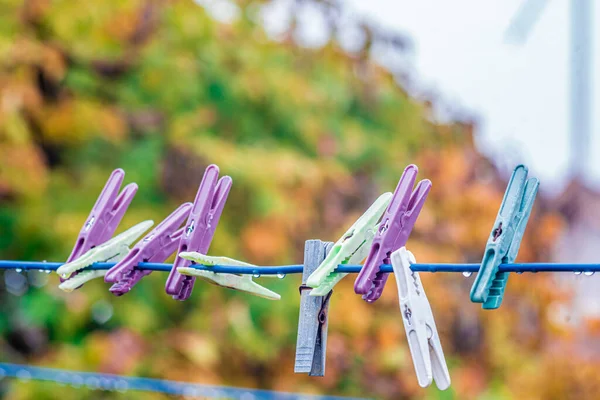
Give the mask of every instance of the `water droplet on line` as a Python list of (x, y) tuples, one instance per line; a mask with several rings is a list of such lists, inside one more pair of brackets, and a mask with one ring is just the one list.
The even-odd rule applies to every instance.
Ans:
[(23, 270), (21, 268), (17, 268), (14, 270), (18, 273), (21, 273)]
[(582, 271), (574, 271), (574, 275), (578, 275), (577, 276), (582, 274)]
[(18, 379), (23, 380), (30, 380), (31, 378), (31, 373), (28, 371), (24, 369), (20, 369), (22, 370), (17, 371), (16, 376)]
[(594, 271), (585, 271), (584, 274), (586, 276), (590, 276), (594, 275)]
[(259, 272), (255, 271), (254, 271), (252, 276), (255, 278), (259, 278), (261, 276)]
[(462, 275), (465, 277), (470, 277), (472, 274), (473, 273), (469, 271), (466, 271), (462, 272)]
[(281, 279), (285, 278), (286, 274), (282, 273), (278, 273), (277, 276), (280, 280)]

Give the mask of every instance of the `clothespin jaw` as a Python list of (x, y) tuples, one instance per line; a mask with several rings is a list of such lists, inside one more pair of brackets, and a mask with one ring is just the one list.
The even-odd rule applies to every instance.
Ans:
[[(178, 272), (183, 275), (198, 277), (208, 282), (219, 286), (233, 289), (251, 294), (271, 300), (281, 300), (280, 295), (256, 283), (252, 280), (252, 276), (248, 275), (241, 275), (225, 273), (217, 273), (210, 271), (201, 270), (191, 267), (179, 267)], [(217, 257), (205, 255), (197, 252), (183, 252), (178, 255), (183, 258), (205, 266), (225, 265), (234, 266), (242, 266), (253, 267), (254, 265), (240, 261), (225, 257)]]
[(409, 165), (405, 170), (396, 188), (391, 201), (383, 217), (379, 228), (376, 233), (367, 258), (362, 269), (358, 275), (354, 285), (355, 293), (362, 294), (363, 299), (368, 302), (374, 302), (381, 296), (389, 274), (380, 272), (380, 265), (389, 263), (389, 257), (392, 252), (405, 245), (431, 188), (431, 182), (426, 179), (419, 182), (414, 191), (412, 190), (415, 182), (418, 169), (415, 165)]
[(188, 217), (192, 207), (192, 203), (184, 203), (173, 212), (132, 248), (125, 257), (114, 266), (108, 270), (104, 277), (105, 282), (113, 284), (109, 290), (116, 296), (120, 296), (128, 292), (145, 276), (149, 275), (152, 271), (135, 269), (138, 264), (142, 262), (153, 262), (157, 263), (164, 262), (170, 255), (174, 253), (178, 245), (184, 229), (180, 227)]
[(67, 263), (74, 260), (92, 248), (105, 242), (112, 237), (137, 191), (138, 187), (136, 183), (129, 183), (119, 195), (119, 191), (125, 174), (122, 169), (116, 169), (112, 173), (97, 200), (79, 234), (71, 254), (67, 260)]
[(514, 170), (508, 185), (498, 214), (486, 246), (481, 266), (471, 290), (471, 301), (483, 303), (482, 308), (487, 309), (496, 309), (501, 305), (508, 277), (508, 272), (498, 273), (499, 264), (506, 263), (513, 263), (516, 258), (526, 227), (539, 186), (539, 180), (535, 178), (527, 179), (528, 169), (523, 165), (519, 165)]
[(315, 271), (310, 275), (306, 281), (306, 285), (314, 289), (309, 292), (311, 296), (326, 296), (340, 280), (348, 274), (333, 272), (339, 264), (354, 263), (358, 263), (365, 259), (367, 253), (373, 240), (377, 223), (383, 214), (391, 199), (392, 195), (389, 191), (381, 195), (369, 208), (346, 232), (334, 245), (332, 249), (327, 256)]
[(324, 376), (325, 370), (326, 358), (329, 305), (332, 291), (325, 296), (310, 296), (310, 287), (304, 284), (315, 269), (320, 265), (332, 248), (332, 243), (318, 240), (310, 240), (305, 243), (304, 262), (304, 268), (302, 278), (303, 283), (300, 287), (300, 308), (294, 373), (307, 373), (311, 376)]
[(188, 218), (185, 231), (180, 240), (175, 261), (166, 283), (165, 291), (177, 300), (186, 300), (191, 294), (196, 277), (182, 275), (177, 270), (181, 267), (189, 267), (191, 262), (180, 257), (179, 254), (185, 252), (196, 251), (203, 254), (207, 254), (232, 184), (231, 178), (227, 175), (218, 180), (219, 168), (213, 164), (207, 167)]
[(87, 281), (104, 275), (107, 271), (80, 271), (86, 268), (97, 262), (117, 261), (124, 257), (129, 251), (129, 246), (146, 231), (153, 225), (153, 221), (149, 220), (140, 223), (132, 227), (109, 240), (91, 249), (73, 261), (66, 263), (60, 267), (56, 271), (64, 280), (58, 287), (65, 291), (71, 291), (77, 288)]
[(432, 312), (418, 273), (411, 270), (410, 265), (416, 263), (414, 255), (403, 247), (391, 254), (391, 261), (398, 288), (400, 308), (403, 322), (418, 381), (421, 387), (429, 387), (434, 379), (439, 390), (446, 390), (450, 385), (451, 381)]

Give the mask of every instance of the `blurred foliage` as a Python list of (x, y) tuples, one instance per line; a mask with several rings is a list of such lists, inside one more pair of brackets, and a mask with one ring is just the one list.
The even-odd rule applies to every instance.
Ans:
[[(127, 182), (135, 181), (141, 187), (118, 231), (150, 217), (158, 222), (180, 203), (192, 200), (205, 167), (214, 162), (235, 181), (210, 252), (261, 264), (300, 263), (305, 239), (335, 240), (382, 191), (392, 191), (405, 166), (414, 161), (434, 186), (408, 245), (421, 262), (478, 262), (506, 187), (501, 173), (473, 147), (473, 123), (456, 114), (448, 124), (435, 119), (434, 100), (415, 100), (397, 82), (401, 79), (371, 61), (375, 46), (403, 53), (409, 45), (404, 39), (357, 20), (354, 28), (363, 35), (352, 50), (344, 49), (336, 34), (343, 28), (336, 3), (324, 1), (293, 2), (282, 16), (288, 22), (276, 38), (268, 37), (260, 21), (271, 2), (247, 0), (226, 4), (234, 16), (220, 23), (214, 16), (217, 0), (201, 6), (190, 0), (104, 0), (100, 2), (53, 0), (0, 0), (0, 259), (64, 260), (108, 175), (116, 167), (125, 168)], [(343, 280), (332, 299), (326, 376), (322, 379), (293, 374), (298, 307), (298, 276), (265, 283), (284, 297), (275, 303), (198, 282), (191, 300), (180, 304), (164, 293), (165, 274), (153, 273), (125, 297), (113, 298), (104, 282), (94, 282), (69, 295), (58, 291), (56, 276), (31, 272), (26, 294), (1, 290), (0, 327), (3, 360), (64, 368), (289, 391), (386, 398), (443, 399), (593, 399), (598, 391), (594, 362), (584, 358), (573, 335), (554, 317), (553, 306), (566, 297), (547, 275), (512, 276), (502, 309), (486, 313), (467, 299), (472, 279), (446, 274), (422, 274), (451, 370), (453, 385), (447, 393), (418, 387), (406, 342), (394, 283), (389, 284), (381, 300), (370, 306), (353, 293), (351, 278)], [(520, 261), (545, 260), (563, 222), (541, 197), (532, 216), (520, 252)], [(91, 398), (158, 399), (165, 396), (138, 393), (113, 394), (59, 387), (51, 383), (2, 381), (1, 391), (7, 399)], [(298, 45), (298, 10), (310, 6), (322, 11), (332, 30), (328, 41), (316, 49)]]

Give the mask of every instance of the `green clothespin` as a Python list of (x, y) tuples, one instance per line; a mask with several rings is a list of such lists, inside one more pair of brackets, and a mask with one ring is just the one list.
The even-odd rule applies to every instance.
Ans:
[[(198, 277), (210, 283), (223, 287), (229, 288), (272, 300), (280, 300), (282, 296), (254, 282), (251, 275), (241, 275), (226, 273), (217, 273), (209, 271), (201, 270), (191, 267), (180, 267), (176, 270), (183, 275)], [(198, 252), (182, 252), (178, 255), (184, 259), (189, 260), (208, 267), (217, 265), (240, 266), (254, 267), (254, 265), (240, 261), (225, 257), (218, 257), (205, 255)]]
[(130, 246), (145, 232), (155, 223), (150, 220), (139, 223), (109, 240), (91, 249), (78, 258), (59, 267), (56, 272), (62, 277), (67, 279), (59, 285), (60, 289), (66, 292), (71, 292), (85, 283), (93, 279), (104, 276), (107, 271), (103, 270), (92, 270), (80, 271), (86, 268), (97, 262), (117, 262), (127, 255)]
[(480, 269), (471, 290), (470, 296), (472, 302), (483, 303), (482, 308), (487, 309), (496, 309), (501, 305), (509, 273), (505, 272), (499, 273), (498, 268), (501, 263), (514, 263), (520, 246), (539, 186), (539, 180), (535, 178), (527, 179), (528, 169), (523, 165), (519, 165), (515, 169), (511, 177), (492, 231), (487, 243)]
[(384, 213), (391, 200), (392, 196), (392, 192), (386, 192), (381, 195), (368, 209), (333, 246), (325, 259), (313, 273), (308, 278), (306, 284), (313, 289), (309, 292), (311, 296), (324, 296), (328, 294), (339, 281), (345, 277), (348, 273), (338, 273), (334, 271), (339, 264), (353, 264), (358, 263), (365, 259), (370, 249), (376, 231), (378, 226), (377, 223)]

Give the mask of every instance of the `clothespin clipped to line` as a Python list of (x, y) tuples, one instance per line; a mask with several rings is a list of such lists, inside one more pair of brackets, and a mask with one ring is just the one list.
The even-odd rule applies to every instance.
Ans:
[(129, 247), (145, 232), (153, 225), (153, 221), (149, 220), (140, 223), (132, 227), (109, 240), (91, 249), (80, 257), (59, 267), (56, 271), (64, 280), (59, 286), (62, 291), (70, 292), (80, 287), (85, 283), (93, 279), (104, 276), (108, 271), (102, 270), (82, 270), (98, 262), (103, 262), (118, 261), (124, 258), (129, 252)]
[[(178, 272), (185, 276), (191, 276), (200, 278), (212, 284), (251, 294), (271, 300), (281, 300), (280, 295), (254, 282), (251, 275), (243, 275), (224, 273), (216, 273), (209, 271), (201, 270), (190, 267), (179, 267)], [(178, 255), (182, 258), (208, 267), (217, 265), (240, 266), (253, 267), (254, 265), (226, 257), (218, 257), (205, 255), (197, 252), (183, 252)], [(274, 277), (276, 275), (264, 275)]]
[(341, 264), (353, 264), (358, 263), (364, 260), (369, 250), (375, 234), (377, 221), (378, 222), (390, 202), (392, 195), (389, 191), (381, 195), (369, 208), (345, 233), (333, 246), (331, 250), (325, 258), (306, 280), (306, 285), (312, 288), (310, 292), (310, 296), (324, 296), (328, 294), (339, 281), (345, 277), (348, 273), (339, 273), (333, 271)]
[(514, 170), (505, 192), (501, 206), (486, 246), (481, 266), (471, 290), (470, 296), (472, 302), (483, 303), (482, 309), (496, 309), (501, 305), (509, 273), (505, 272), (498, 272), (499, 265), (503, 263), (513, 263), (517, 255), (539, 186), (539, 180), (535, 178), (527, 179), (528, 169), (523, 165), (518, 165)]
[(411, 270), (410, 265), (416, 263), (414, 255), (403, 247), (391, 254), (391, 261), (398, 288), (399, 303), (406, 334), (418, 381), (421, 387), (429, 387), (434, 379), (439, 390), (445, 390), (452, 384), (432, 312), (418, 273)]
[(328, 292), (326, 296), (310, 296), (311, 288), (305, 284), (311, 275), (326, 258), (332, 247), (332, 243), (318, 240), (308, 240), (305, 245), (302, 284), (299, 289), (300, 293), (300, 307), (294, 373), (307, 373), (311, 376), (324, 376), (325, 372), (329, 305), (332, 291)]
[(153, 221), (145, 221), (110, 239), (118, 226), (137, 191), (138, 187), (135, 183), (128, 184), (119, 195), (119, 190), (123, 181), (125, 173), (122, 169), (116, 169), (112, 173), (100, 194), (79, 234), (71, 254), (64, 265), (57, 269), (61, 282), (59, 288), (65, 291), (75, 290), (89, 280), (104, 276), (107, 271), (80, 271), (86, 267), (96, 262), (111, 261), (117, 261), (125, 256), (130, 245), (149, 228), (153, 225)]
[(192, 207), (192, 203), (184, 203), (165, 219), (131, 249), (126, 256), (108, 271), (104, 277), (105, 282), (113, 284), (109, 290), (116, 296), (120, 296), (128, 292), (145, 276), (150, 274), (151, 270), (142, 270), (134, 268), (140, 263), (144, 262), (161, 263), (174, 253), (183, 234), (184, 228), (179, 228), (188, 217)]
[(228, 175), (218, 179), (219, 168), (213, 164), (207, 167), (200, 185), (197, 194), (187, 221), (185, 230), (180, 240), (176, 258), (172, 269), (167, 280), (165, 289), (167, 293), (177, 300), (186, 300), (191, 294), (195, 280), (195, 276), (181, 274), (178, 269), (184, 267), (190, 267), (191, 261), (178, 256), (183, 252), (198, 252), (202, 254), (207, 254), (232, 184), (232, 179)]
[[(116, 169), (112, 173), (106, 183), (83, 226), (79, 233), (72, 251), (66, 262), (70, 263), (83, 255), (91, 249), (107, 241), (112, 237), (136, 193), (138, 189), (137, 184), (133, 183), (127, 184), (119, 195), (119, 191), (126, 173), (121, 169)], [(88, 274), (87, 279), (78, 279), (82, 284), (90, 279), (101, 275), (95, 274)], [(67, 273), (70, 276), (79, 273), (76, 271)], [(65, 286), (70, 288), (74, 281)], [(65, 279), (61, 275), (60, 279), (63, 283)]]
[(415, 182), (418, 169), (415, 165), (409, 165), (405, 170), (396, 188), (391, 201), (383, 217), (378, 230), (376, 233), (367, 258), (362, 269), (359, 273), (354, 285), (355, 294), (363, 294), (362, 298), (368, 302), (374, 302), (381, 296), (389, 274), (380, 271), (380, 265), (385, 264), (390, 264), (389, 258), (391, 253), (405, 245), (431, 188), (431, 182), (426, 179), (419, 182), (414, 191), (412, 190)]

